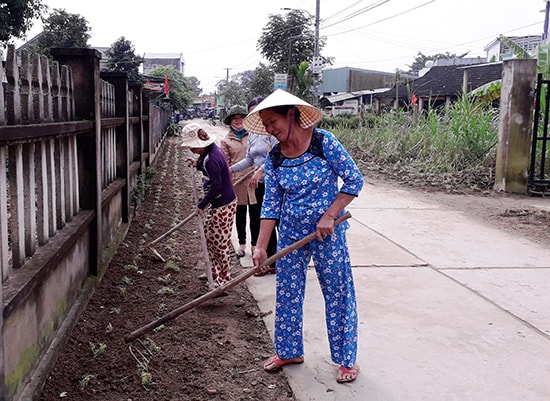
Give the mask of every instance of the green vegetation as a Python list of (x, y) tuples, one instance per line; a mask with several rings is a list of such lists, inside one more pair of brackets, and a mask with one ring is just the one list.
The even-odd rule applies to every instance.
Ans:
[(90, 342), (89, 345), (92, 352), (94, 358), (106, 352), (107, 348), (107, 345), (104, 343), (99, 343), (97, 344)]
[(381, 170), (403, 180), (412, 178), (439, 182), (443, 180), (463, 184), (473, 189), (486, 189), (493, 181), (485, 178), (489, 178), (494, 168), (498, 135), (498, 111), (485, 105), (474, 103), (466, 98), (462, 98), (446, 110), (431, 109), (420, 117), (402, 112), (385, 114), (379, 117), (371, 117), (364, 128), (355, 128), (355, 120), (343, 121), (336, 127), (337, 121), (332, 120), (326, 125), (334, 125), (331, 129), (339, 138), (363, 168)]
[(72, 14), (67, 12), (63, 9), (53, 9), (53, 11), (48, 17), (44, 19), (44, 24), (43, 31), (40, 35), (35, 47), (35, 51), (49, 56), (51, 48), (85, 48), (89, 47), (88, 42), (91, 36), (91, 29), (86, 18), (78, 14)]
[(156, 169), (150, 166), (145, 169), (145, 172), (138, 177), (136, 185), (131, 189), (131, 203), (134, 208), (140, 205), (143, 201), (146, 193), (151, 186), (152, 182), (156, 174)]
[(85, 374), (79, 382), (79, 389), (82, 391), (84, 391), (87, 387), (91, 380), (95, 378), (95, 375), (89, 374)]
[(0, 17), (0, 45), (5, 46), (14, 38), (23, 38), (33, 25), (33, 19), (42, 17), (47, 11), (47, 6), (40, 0), (13, 0), (6, 2), (2, 2)]
[(129, 81), (133, 83), (138, 82), (142, 83), (144, 80), (139, 71), (139, 67), (143, 62), (143, 58), (135, 54), (135, 48), (133, 44), (123, 36), (114, 42), (111, 46), (105, 53), (107, 60), (107, 71), (123, 72), (128, 74)]

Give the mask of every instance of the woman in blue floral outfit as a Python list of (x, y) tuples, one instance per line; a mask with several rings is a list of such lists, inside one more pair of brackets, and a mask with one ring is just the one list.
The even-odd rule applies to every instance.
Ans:
[(344, 208), (361, 192), (364, 178), (355, 163), (343, 146), (332, 133), (313, 127), (323, 118), (320, 110), (282, 90), (278, 90), (269, 96), (251, 113), (246, 118), (244, 124), (248, 131), (274, 135), (279, 142), (270, 153), (264, 165), (266, 191), (261, 215), (262, 219), (259, 236), (253, 258), (257, 267), (267, 258), (265, 249), (275, 222), (279, 219), (279, 234), (278, 249), (283, 249), (313, 232), (317, 232), (317, 239), (279, 259), (276, 264), (276, 305), (274, 345), (276, 354), (263, 365), (266, 371), (276, 371), (286, 364), (302, 363), (304, 359), (303, 334), (303, 308), (307, 269), (310, 259), (314, 260), (316, 272), (325, 301), (325, 315), (332, 361), (340, 366), (337, 375), (337, 382), (350, 382), (356, 379), (359, 369), (356, 363), (358, 321), (353, 277), (345, 232), (350, 227), (347, 221), (335, 227), (334, 220), (344, 213)]

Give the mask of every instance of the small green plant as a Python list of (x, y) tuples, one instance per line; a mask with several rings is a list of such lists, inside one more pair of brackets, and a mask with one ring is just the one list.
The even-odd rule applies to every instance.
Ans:
[(143, 386), (151, 385), (153, 382), (153, 378), (151, 373), (147, 372), (141, 372), (141, 381)]
[(92, 379), (95, 378), (95, 375), (89, 374), (85, 374), (79, 382), (79, 389), (82, 391), (84, 391)]
[(122, 286), (118, 286), (119, 293), (123, 296), (125, 296), (127, 292), (127, 291), (126, 287)]
[(136, 272), (138, 271), (138, 266), (135, 264), (128, 264), (124, 266), (125, 271), (126, 270), (130, 270)]
[(137, 180), (136, 185), (132, 187), (131, 192), (131, 203), (134, 208), (140, 205), (143, 201), (145, 197), (146, 192), (151, 186), (154, 178), (156, 174), (156, 169), (150, 166), (145, 169), (144, 173), (138, 176)]
[(165, 328), (165, 325), (163, 324), (153, 329), (153, 332), (156, 333), (157, 333), (161, 331)]
[(133, 283), (132, 279), (126, 276), (125, 275), (122, 279), (122, 282), (126, 285), (132, 285)]
[(170, 261), (167, 262), (164, 267), (165, 270), (169, 270), (178, 272), (181, 270), (179, 266), (174, 262), (170, 260)]
[(119, 307), (112, 307), (109, 312), (111, 314), (119, 315), (121, 312), (121, 308)]
[(149, 351), (155, 354), (159, 353), (161, 351), (161, 347), (157, 345), (154, 342), (154, 341), (149, 338), (147, 338), (144, 342), (144, 343)]
[(92, 342), (89, 342), (89, 345), (92, 352), (94, 358), (106, 352), (107, 346), (105, 343), (100, 343), (96, 344)]
[(160, 295), (172, 295), (174, 294), (174, 290), (172, 288), (165, 286), (163, 286), (156, 292)]
[(113, 330), (113, 325), (110, 323), (108, 323), (108, 324), (105, 331), (107, 333), (111, 333)]
[(172, 281), (171, 280), (170, 274), (166, 274), (165, 276), (158, 277), (157, 280), (162, 283), (164, 284), (168, 284)]
[(180, 135), (182, 130), (182, 126), (180, 124), (173, 122), (167, 126), (166, 131), (167, 136), (178, 136)]

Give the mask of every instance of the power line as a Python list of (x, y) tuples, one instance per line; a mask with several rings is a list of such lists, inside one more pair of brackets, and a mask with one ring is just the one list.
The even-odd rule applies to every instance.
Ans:
[(347, 10), (350, 9), (356, 5), (361, 3), (365, 1), (366, 0), (360, 0), (345, 8), (326, 18), (323, 18), (323, 22), (327, 22), (332, 19), (341, 14)]
[(323, 25), (323, 28), (328, 28), (358, 16), (366, 12), (376, 8), (388, 2), (390, 0), (380, 0), (376, 3), (372, 4), (349, 15), (340, 20), (328, 25)]
[(326, 36), (335, 36), (351, 32), (365, 28), (379, 23), (385, 21), (392, 19), (423, 7), (427, 5), (436, 1), (437, 0), (431, 0), (427, 2), (420, 5), (404, 11), (400, 13), (396, 14), (371, 23), (366, 25), (337, 33), (328, 35), (323, 35)]

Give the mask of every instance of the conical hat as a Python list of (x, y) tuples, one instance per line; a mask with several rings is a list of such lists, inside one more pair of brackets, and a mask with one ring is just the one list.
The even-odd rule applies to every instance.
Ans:
[[(189, 123), (183, 127), (181, 134), (181, 141), (180, 146), (187, 148), (205, 148), (214, 142), (215, 142), (215, 137), (206, 133), (199, 124), (195, 123)], [(199, 133), (202, 129), (203, 132)]]
[(303, 128), (309, 128), (321, 121), (323, 115), (319, 109), (299, 98), (281, 89), (278, 89), (258, 104), (258, 105), (244, 120), (244, 126), (247, 131), (259, 134), (268, 134), (266, 131), (261, 119), (259, 112), (266, 109), (278, 106), (291, 105), (296, 106), (300, 111), (300, 126)]

